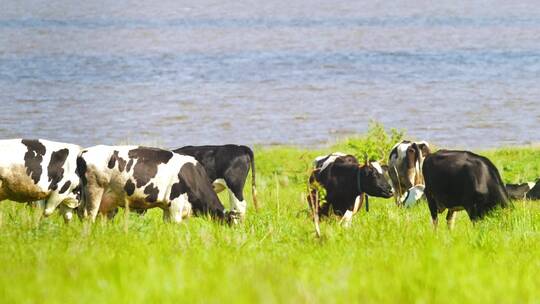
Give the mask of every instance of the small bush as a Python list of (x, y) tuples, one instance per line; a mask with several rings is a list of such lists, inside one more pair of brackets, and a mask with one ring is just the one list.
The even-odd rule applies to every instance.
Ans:
[(404, 131), (393, 128), (387, 131), (381, 123), (372, 120), (369, 124), (368, 130), (366, 134), (362, 136), (348, 138), (341, 143), (337, 144), (332, 147), (335, 150), (342, 150), (343, 152), (350, 153), (355, 156), (361, 161), (365, 160), (367, 158), (371, 160), (378, 160), (386, 163), (390, 152), (393, 146), (398, 142), (402, 141), (405, 135)]

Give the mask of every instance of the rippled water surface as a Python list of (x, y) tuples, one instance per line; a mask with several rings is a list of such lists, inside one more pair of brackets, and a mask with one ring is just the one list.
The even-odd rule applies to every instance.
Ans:
[(406, 129), (409, 136), (429, 140), (442, 146), (476, 148), (540, 142), (540, 132), (536, 132), (540, 119), (540, 6), (537, 1), (454, 1), (444, 4), (417, 0), (367, 3), (350, 0), (326, 1), (179, 1), (53, 1), (7, 0), (0, 11), (0, 137), (40, 137), (77, 143), (82, 145), (127, 143), (152, 144), (169, 147), (204, 143), (284, 144), (319, 146), (345, 136), (365, 131), (370, 120), (381, 121), (385, 126)]

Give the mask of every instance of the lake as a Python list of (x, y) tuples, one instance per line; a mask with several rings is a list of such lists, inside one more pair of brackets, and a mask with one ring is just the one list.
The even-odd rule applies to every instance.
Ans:
[(540, 142), (540, 132), (534, 132), (540, 122), (540, 7), (537, 1), (456, 1), (434, 4), (430, 1), (361, 2), (352, 0), (314, 1), (165, 1), (39, 1), (3, 1), (0, 13), (0, 138), (37, 137), (76, 143), (85, 146), (97, 144), (134, 144), (157, 145), (171, 148), (191, 144), (213, 144), (232, 143), (269, 145), (286, 144), (307, 147), (320, 147), (344, 137), (365, 132), (371, 120), (379, 121), (389, 128), (405, 129), (410, 138), (427, 140), (443, 147), (477, 149), (511, 145), (523, 145)]

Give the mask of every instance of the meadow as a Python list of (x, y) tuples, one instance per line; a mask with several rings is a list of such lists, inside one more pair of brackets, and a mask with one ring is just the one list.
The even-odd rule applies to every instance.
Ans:
[[(93, 225), (76, 220), (66, 226), (58, 214), (43, 220), (37, 211), (20, 204), (5, 202), (0, 203), (0, 303), (246, 303), (341, 303), (345, 302), (438, 303), (514, 303), (537, 302), (540, 295), (540, 206), (536, 201), (516, 201), (512, 208), (498, 211), (474, 226), (463, 212), (458, 213), (455, 230), (450, 231), (442, 224), (435, 232), (431, 225), (427, 204), (423, 201), (411, 209), (397, 209), (393, 199), (370, 199), (370, 211), (357, 214), (350, 228), (342, 228), (335, 217), (321, 222), (322, 238), (316, 238), (305, 200), (306, 183), (311, 162), (315, 156), (337, 150), (371, 158), (386, 158), (392, 144), (405, 135), (397, 131), (385, 132), (381, 125), (373, 124), (367, 134), (342, 141), (332, 146), (316, 150), (288, 147), (255, 147), (258, 197), (262, 210), (255, 212), (251, 203), (251, 194), (247, 185), (248, 216), (242, 224), (230, 227), (213, 222), (207, 218), (192, 218), (179, 225), (162, 222), (160, 210), (151, 210), (145, 217), (121, 212), (112, 222), (100, 221)], [(540, 176), (540, 147), (519, 147), (477, 152), (490, 158), (499, 169), (505, 182), (534, 181)], [(219, 195), (227, 207), (228, 196)]]

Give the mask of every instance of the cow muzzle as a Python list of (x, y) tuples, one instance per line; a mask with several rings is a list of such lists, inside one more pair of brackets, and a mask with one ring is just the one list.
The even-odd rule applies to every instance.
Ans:
[(242, 214), (239, 212), (232, 210), (230, 211), (226, 211), (225, 214), (225, 220), (228, 225), (236, 225), (240, 223), (242, 219)]
[(383, 191), (383, 192), (381, 196), (384, 198), (390, 198), (394, 196), (394, 193), (392, 189), (390, 189)]

